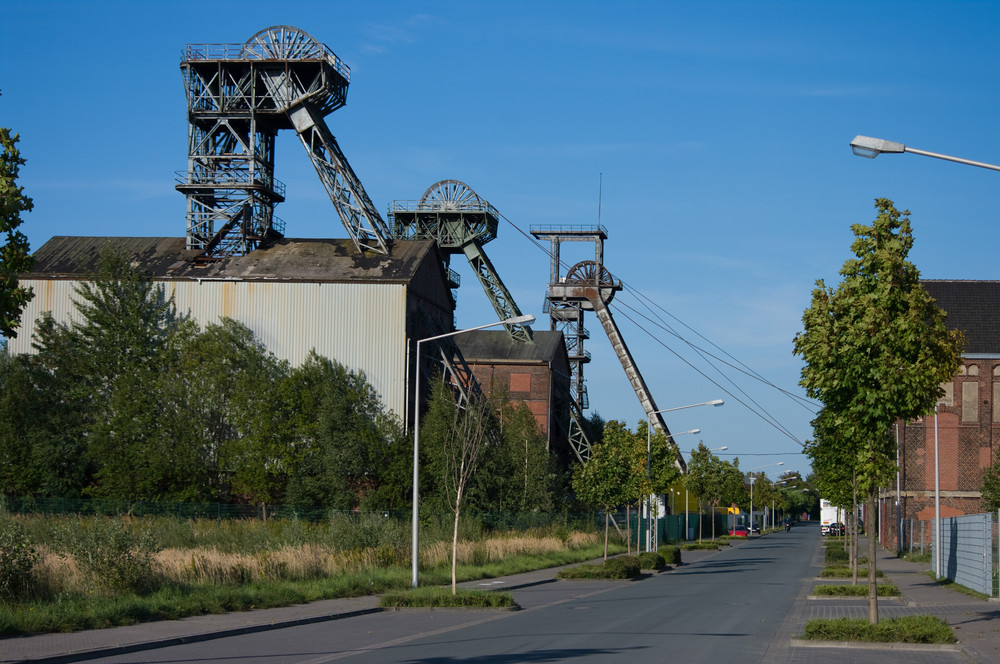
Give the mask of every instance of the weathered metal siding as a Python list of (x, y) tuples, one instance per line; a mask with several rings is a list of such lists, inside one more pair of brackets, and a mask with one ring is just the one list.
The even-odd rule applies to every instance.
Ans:
[[(404, 412), (406, 351), (406, 286), (402, 284), (349, 284), (293, 282), (261, 282), (226, 280), (163, 281), (167, 296), (173, 296), (179, 314), (188, 314), (202, 326), (226, 316), (247, 325), (271, 352), (295, 366), (301, 363), (313, 348), (320, 355), (336, 360), (353, 370), (362, 370), (380, 395), (385, 405), (401, 416)], [(12, 353), (31, 353), (30, 343), (36, 320), (46, 311), (51, 311), (56, 321), (66, 321), (75, 313), (72, 303), (74, 280), (24, 280), (23, 284), (33, 286), (36, 295), (24, 313), (22, 333), (8, 345)]]

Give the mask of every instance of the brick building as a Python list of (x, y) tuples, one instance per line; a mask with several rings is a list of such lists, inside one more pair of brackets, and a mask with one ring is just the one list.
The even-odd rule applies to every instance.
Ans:
[[(981, 495), (979, 490), (984, 470), (993, 463), (1000, 439), (1000, 281), (924, 280), (923, 285), (946, 313), (949, 327), (962, 330), (966, 338), (962, 367), (952, 381), (944, 385), (945, 393), (934, 414), (913, 421), (897, 423), (895, 432), (899, 446), (899, 484), (883, 491), (880, 508), (883, 540), (887, 546), (896, 541), (898, 499), (901, 518), (929, 522), (935, 518), (935, 469), (939, 471), (941, 516), (950, 517), (981, 512)], [(925, 540), (929, 540), (931, 529), (924, 525)], [(938, 446), (938, 463), (935, 465), (935, 438)], [(921, 535), (915, 530), (914, 538)]]
[(506, 388), (511, 402), (523, 401), (534, 416), (550, 447), (561, 459), (568, 460), (570, 456), (568, 438), (570, 383), (569, 361), (562, 332), (538, 330), (532, 332), (532, 341), (526, 343), (513, 340), (505, 330), (480, 330), (454, 337), (455, 342), (483, 390), (489, 393), (498, 388)]

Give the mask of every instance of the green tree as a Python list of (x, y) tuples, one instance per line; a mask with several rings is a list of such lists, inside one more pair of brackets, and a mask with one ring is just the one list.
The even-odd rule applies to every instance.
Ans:
[(23, 188), (17, 185), (20, 166), (26, 162), (17, 148), (19, 134), (12, 134), (7, 127), (0, 127), (0, 225), (0, 232), (5, 233), (5, 241), (0, 247), (0, 334), (10, 338), (16, 337), (23, 309), (33, 296), (31, 288), (25, 288), (19, 284), (18, 275), (30, 271), (33, 263), (27, 238), (18, 228), (23, 222), (21, 213), (30, 211), (33, 207), (32, 199), (24, 195)]
[[(895, 443), (889, 428), (898, 419), (910, 419), (929, 413), (942, 393), (941, 384), (951, 379), (960, 366), (961, 334), (947, 329), (944, 314), (920, 284), (918, 269), (906, 259), (913, 243), (908, 211), (898, 212), (889, 199), (878, 199), (875, 204), (878, 214), (872, 225), (853, 224), (854, 239), (851, 249), (856, 257), (846, 261), (840, 273), (843, 279), (834, 291), (818, 280), (810, 306), (803, 314), (804, 330), (795, 337), (794, 352), (804, 359), (801, 383), (809, 396), (823, 403), (829, 419), (822, 424), (838, 434), (817, 439), (820, 446), (835, 439), (848, 442), (841, 453), (845, 464), (855, 469), (859, 489), (866, 497), (870, 516), (876, 514), (876, 493), (895, 471)], [(875, 538), (869, 538), (869, 620), (875, 625), (878, 620), (876, 589)]]
[[(721, 460), (710, 451), (703, 443), (699, 442), (698, 446), (692, 451), (687, 464), (687, 471), (683, 480), (685, 488), (698, 497), (699, 521), (699, 542), (702, 538), (701, 513), (702, 499), (711, 499), (715, 496), (720, 494), (721, 470)], [(713, 531), (711, 537), (715, 538), (714, 527), (715, 521), (713, 509), (712, 525)]]
[(491, 429), (495, 430), (494, 405), (482, 394), (471, 393), (461, 406), (456, 402), (450, 387), (440, 380), (436, 380), (432, 391), (430, 407), (421, 429), (421, 450), (428, 452), (437, 486), (438, 500), (443, 500), (453, 517), (452, 550), (452, 593), (457, 593), (457, 548), (460, 520), (468, 489), (483, 459)]
[(576, 467), (571, 482), (578, 499), (588, 506), (602, 508), (605, 513), (605, 539), (604, 558), (607, 560), (610, 512), (618, 506), (636, 500), (637, 495), (635, 446), (632, 435), (621, 421), (611, 421), (604, 424), (602, 442), (592, 445), (591, 456), (587, 462)]
[(295, 504), (322, 505), (346, 510), (361, 507), (388, 509), (403, 507), (408, 503), (412, 448), (397, 419), (386, 412), (375, 391), (362, 372), (351, 371), (335, 361), (311, 353), (302, 365), (293, 369), (281, 388), (293, 434), (287, 500)]
[(983, 509), (993, 511), (1000, 509), (1000, 465), (995, 457), (993, 464), (984, 472), (980, 488), (983, 502), (982, 505)]
[(553, 508), (553, 486), (557, 473), (545, 439), (534, 416), (524, 402), (511, 403), (505, 390), (494, 388), (490, 398), (496, 405), (496, 422), (499, 430), (498, 445), (486, 449), (474, 490), (478, 496), (477, 504), (483, 509), (500, 512), (514, 513), (540, 511), (550, 512)]

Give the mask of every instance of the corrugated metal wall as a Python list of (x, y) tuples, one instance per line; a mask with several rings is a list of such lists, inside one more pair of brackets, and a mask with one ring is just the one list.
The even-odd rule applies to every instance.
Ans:
[[(172, 295), (179, 314), (188, 314), (202, 326), (226, 316), (247, 325), (271, 352), (295, 366), (301, 363), (311, 349), (352, 369), (364, 371), (388, 408), (401, 416), (404, 412), (406, 377), (406, 286), (401, 284), (342, 284), (203, 280), (162, 282), (168, 297)], [(19, 337), (8, 342), (11, 353), (31, 353), (31, 338), (37, 319), (48, 310), (57, 321), (67, 322), (74, 316), (73, 291), (78, 281), (22, 280), (22, 284), (34, 288), (35, 296), (24, 312)]]

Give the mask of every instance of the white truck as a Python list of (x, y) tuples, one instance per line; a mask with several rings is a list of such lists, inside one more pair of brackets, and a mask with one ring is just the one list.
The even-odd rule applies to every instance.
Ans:
[(821, 498), (821, 510), (820, 514), (822, 535), (839, 535), (843, 533), (846, 513), (845, 510), (832, 504), (827, 500)]

